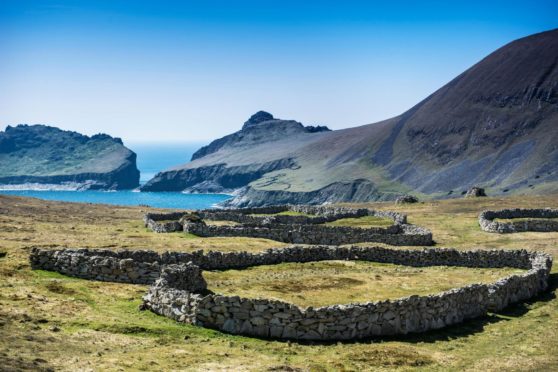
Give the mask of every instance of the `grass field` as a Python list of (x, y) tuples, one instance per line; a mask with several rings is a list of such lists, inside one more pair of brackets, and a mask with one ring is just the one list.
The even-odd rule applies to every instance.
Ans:
[(395, 223), (392, 219), (373, 216), (363, 216), (365, 217), (353, 218), (345, 218), (325, 223), (325, 225), (332, 226), (345, 226), (366, 228), (369, 227), (387, 227), (392, 225)]
[[(28, 262), (29, 250), (36, 245), (45, 248), (68, 247), (148, 249), (189, 251), (199, 249), (256, 251), (285, 245), (264, 239), (234, 238), (200, 238), (182, 233), (156, 234), (144, 229), (141, 219), (144, 209), (40, 201), (35, 199), (0, 196), (0, 254), (0, 300), (0, 369), (59, 370), (249, 370), (258, 371), (417, 370), (434, 371), (463, 370), (477, 371), (554, 370), (558, 369), (558, 302), (556, 295), (558, 284), (557, 270), (553, 269), (550, 291), (527, 303), (513, 306), (500, 313), (441, 330), (423, 334), (358, 342), (325, 344), (280, 342), (228, 335), (198, 327), (182, 324), (137, 308), (146, 286), (86, 281), (43, 271), (31, 271)], [(558, 206), (558, 196), (459, 199), (398, 206), (389, 203), (367, 204), (372, 208), (397, 210), (409, 214), (409, 222), (431, 228), (438, 246), (462, 248), (521, 248), (544, 251), (558, 258), (558, 233), (540, 233), (532, 232), (502, 235), (483, 232), (478, 227), (478, 213), (484, 209), (554, 207)], [(339, 268), (329, 263), (322, 263), (310, 269), (289, 269), (283, 278), (290, 287), (296, 285), (295, 274), (308, 278), (304, 296), (308, 299), (322, 301), (330, 290), (335, 291), (335, 278), (358, 276), (367, 270), (374, 274), (374, 290), (390, 296), (399, 296), (393, 283), (412, 283), (393, 268), (377, 266), (361, 267), (360, 263)], [(426, 291), (450, 280), (481, 280), (482, 275), (468, 269), (456, 274), (445, 268), (429, 268), (418, 276), (411, 290)], [(273, 284), (272, 275), (279, 276), (283, 265), (273, 268), (258, 268), (250, 281), (257, 285), (256, 277)], [(228, 281), (245, 280), (230, 274), (220, 280)], [(352, 290), (346, 290), (334, 296), (352, 296)], [(224, 283), (218, 291), (226, 291)], [(381, 278), (376, 283), (376, 271)], [(470, 275), (469, 279), (455, 276)], [(319, 279), (329, 285), (322, 286)]]
[(306, 263), (287, 263), (270, 266), (262, 266), (241, 270), (232, 270), (204, 273), (209, 289), (217, 293), (253, 298), (264, 297), (290, 302), (302, 307), (317, 307), (330, 305), (393, 299), (413, 295), (428, 295), (474, 283), (489, 283), (508, 275), (522, 272), (521, 270), (507, 269), (479, 269), (438, 266), (439, 267), (414, 267), (358, 261), (325, 261)]

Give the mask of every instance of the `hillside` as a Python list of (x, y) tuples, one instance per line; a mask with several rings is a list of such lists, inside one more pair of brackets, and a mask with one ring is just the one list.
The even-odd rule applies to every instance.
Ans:
[(294, 159), (290, 157), (289, 153), (319, 138), (329, 131), (327, 127), (315, 126), (304, 126), (300, 123), (293, 120), (284, 120), (275, 118), (267, 112), (261, 111), (251, 116), (244, 124), (241, 130), (210, 143), (193, 154), (192, 162), (160, 173), (147, 183), (141, 187), (141, 191), (178, 191), (201, 192), (229, 192), (260, 178), (267, 173), (275, 170), (296, 167)]
[[(47, 187), (73, 189), (131, 189), (139, 186), (139, 172), (136, 166), (136, 154), (125, 147), (120, 139), (111, 137), (105, 134), (100, 134), (90, 137), (74, 132), (61, 130), (57, 128), (43, 125), (19, 125), (15, 127), (8, 126), (4, 132), (0, 132), (0, 187), (18, 187), (13, 185), (37, 184)], [(33, 187), (42, 187), (37, 185)]]
[(511, 193), (548, 193), (558, 189), (558, 29), (516, 40), (497, 50), (400, 116), (377, 123), (338, 131), (313, 133), (268, 120), (216, 141), (199, 151), (190, 162), (159, 174), (142, 189), (152, 191), (182, 190), (191, 191), (219, 191), (236, 190), (236, 196), (228, 205), (247, 206), (281, 203), (317, 203), (347, 201), (357, 202), (392, 199), (403, 193), (413, 193), (430, 197), (449, 197), (458, 195), (473, 185), (485, 187), (491, 195)]

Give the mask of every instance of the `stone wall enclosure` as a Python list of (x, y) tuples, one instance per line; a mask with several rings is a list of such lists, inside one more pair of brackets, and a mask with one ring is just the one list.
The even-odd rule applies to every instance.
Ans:
[[(149, 213), (145, 215), (144, 220), (146, 226), (157, 233), (183, 231), (202, 237), (234, 237), (238, 236), (270, 239), (276, 241), (294, 244), (333, 245), (353, 244), (361, 242), (375, 242), (393, 245), (412, 245), (425, 246), (433, 244), (431, 232), (427, 229), (407, 223), (407, 216), (400, 213), (388, 211), (380, 211), (362, 208), (358, 209), (326, 206), (292, 206), (287, 205), (258, 208), (230, 209), (222, 210), (204, 210), (194, 213), (199, 218), (182, 218), (189, 215), (185, 212), (159, 213)], [(366, 216), (372, 216), (386, 218), (393, 220), (393, 225), (386, 227), (373, 227), (365, 228), (342, 226), (329, 226), (323, 224), (345, 218), (357, 218)], [(240, 224), (236, 226), (218, 226), (204, 223), (204, 220), (213, 221), (230, 221)], [(308, 215), (277, 215), (277, 213), (290, 212), (306, 213)]]
[[(482, 230), (489, 232), (500, 233), (509, 233), (530, 231), (549, 232), (558, 231), (558, 220), (551, 220), (551, 218), (558, 218), (558, 209), (548, 209), (507, 209), (496, 211), (483, 211), (479, 216), (479, 224)], [(506, 219), (529, 218), (529, 220), (525, 220), (506, 222), (493, 221), (496, 219)]]
[[(149, 213), (144, 216), (145, 225), (156, 232), (186, 231), (201, 236), (249, 236), (266, 238), (284, 242), (311, 244), (303, 246), (297, 245), (255, 253), (243, 252), (166, 252), (161, 254), (147, 250), (125, 250), (121, 251), (78, 249), (44, 250), (33, 248), (30, 257), (31, 268), (55, 271), (63, 274), (86, 279), (151, 285), (143, 299), (143, 308), (179, 321), (235, 334), (276, 339), (331, 341), (356, 339), (421, 332), (440, 328), (484, 315), (489, 311), (498, 311), (513, 303), (531, 298), (547, 288), (552, 259), (548, 254), (523, 250), (486, 250), (466, 251), (439, 248), (407, 249), (386, 248), (377, 246), (346, 246), (353, 243), (373, 241), (395, 245), (432, 245), (432, 235), (429, 230), (408, 224), (406, 215), (394, 212), (324, 206), (276, 206), (261, 208), (225, 210), (206, 210), (195, 212)], [(326, 260), (357, 260), (413, 266), (453, 266), (489, 268), (510, 267), (526, 270), (520, 274), (510, 275), (490, 284), (474, 284), (427, 296), (411, 296), (393, 300), (304, 308), (283, 301), (223, 296), (208, 290), (202, 271), (237, 269), (288, 262), (300, 263)], [(486, 231), (503, 232), (526, 231), (558, 231), (558, 221), (547, 220), (558, 215), (558, 210), (518, 210), (486, 211), (479, 216), (479, 222)], [(394, 223), (387, 227), (365, 228), (322, 225), (343, 218), (357, 218), (366, 216), (390, 218)], [(515, 218), (520, 217), (547, 218), (540, 220), (505, 223), (495, 222), (494, 218)], [(206, 224), (203, 220), (230, 221), (240, 225), (225, 226)], [(283, 214), (279, 212), (299, 212)]]
[[(237, 252), (225, 253), (200, 251), (191, 253), (171, 252), (160, 254), (150, 251), (71, 250), (65, 249), (57, 251), (34, 249), (30, 257), (32, 268), (50, 270), (87, 279), (152, 284), (144, 298), (144, 307), (157, 313), (179, 321), (216, 329), (229, 333), (277, 339), (330, 340), (343, 340), (426, 331), (439, 328), (483, 315), (488, 311), (497, 311), (512, 303), (527, 299), (546, 289), (552, 260), (547, 254), (522, 250), (462, 251), (451, 249), (437, 249), (405, 250), (376, 247), (293, 246), (283, 249), (274, 249), (259, 253)], [(207, 292), (202, 270), (219, 270), (287, 262), (306, 262), (324, 260), (365, 260), (415, 266), (443, 265), (473, 267), (512, 267), (528, 270), (522, 274), (509, 276), (490, 284), (475, 284), (428, 296), (412, 296), (394, 300), (310, 308), (301, 308), (285, 302), (265, 299), (252, 299), (221, 295)]]

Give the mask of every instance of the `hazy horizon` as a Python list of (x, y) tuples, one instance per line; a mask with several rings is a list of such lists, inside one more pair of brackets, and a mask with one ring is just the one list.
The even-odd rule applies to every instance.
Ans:
[(249, 116), (260, 109), (280, 118), (297, 120), (306, 125), (326, 125), (334, 130), (376, 122), (401, 114), (496, 49), (515, 39), (556, 27), (557, 4), (551, 1), (521, 1), (471, 2), (456, 4), (434, 1), (419, 4), (403, 1), (387, 4), (356, 2), (340, 8), (336, 2), (303, 3), (285, 1), (277, 4), (246, 1), (233, 4), (221, 1), (199, 3), (170, 1), (129, 3), (121, 1), (83, 3), (79, 1), (8, 1), (0, 3), (0, 80), (0, 130), (8, 125), (42, 123), (90, 135), (101, 132), (122, 138), (125, 143), (204, 143), (238, 130)]

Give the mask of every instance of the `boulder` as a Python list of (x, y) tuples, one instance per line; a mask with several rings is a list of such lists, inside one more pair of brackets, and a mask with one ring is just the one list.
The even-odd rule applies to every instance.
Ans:
[(466, 192), (465, 196), (466, 198), (473, 197), (485, 197), (487, 196), (485, 192), (484, 188), (476, 187), (476, 186), (471, 188)]
[(403, 195), (399, 197), (398, 197), (395, 202), (397, 204), (409, 204), (416, 203), (419, 201), (417, 197), (410, 195)]

